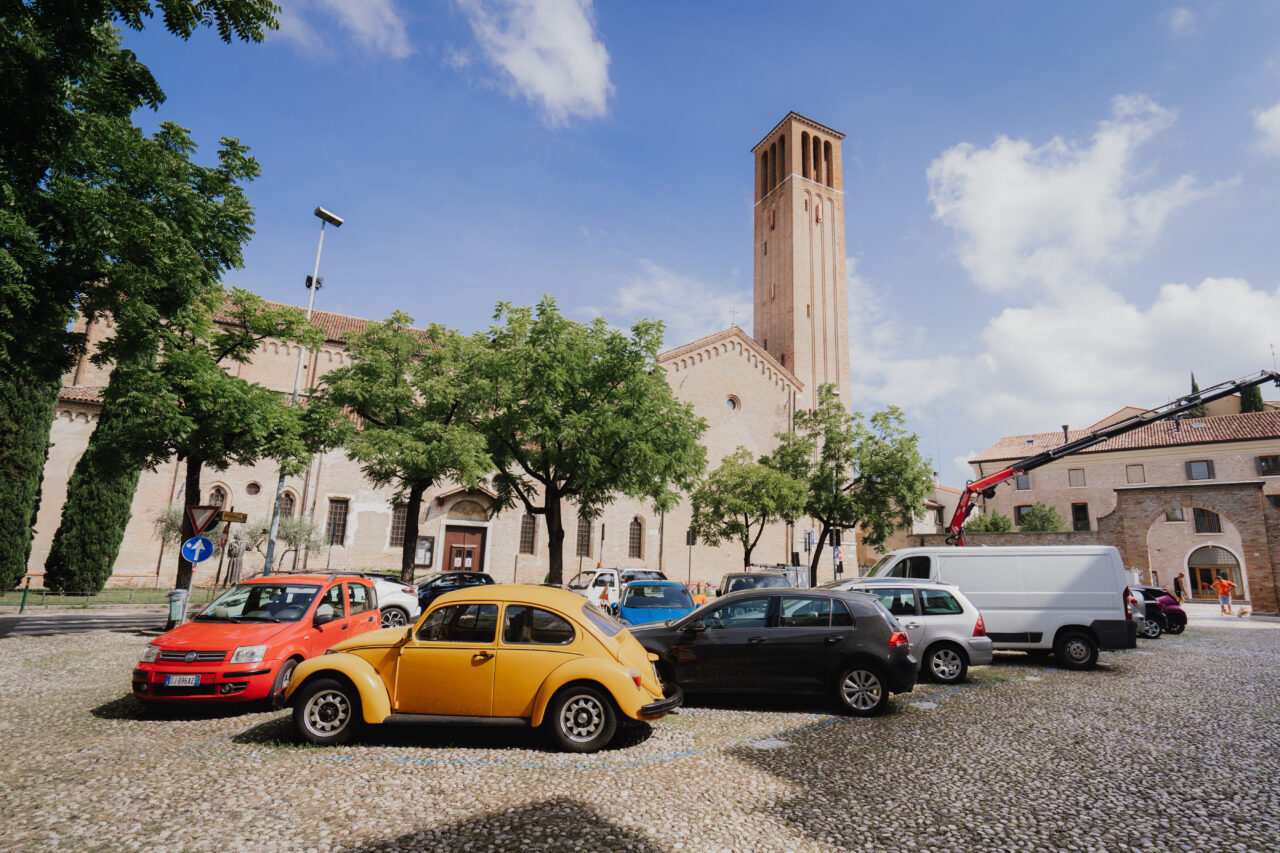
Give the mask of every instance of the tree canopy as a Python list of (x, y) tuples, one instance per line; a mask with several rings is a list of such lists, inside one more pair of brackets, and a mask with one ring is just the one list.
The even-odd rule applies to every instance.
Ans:
[(1240, 397), (1240, 413), (1263, 412), (1266, 408), (1260, 385), (1254, 385), (1242, 390)]
[(735, 452), (725, 457), (720, 464), (693, 493), (691, 529), (698, 539), (709, 545), (717, 545), (726, 540), (736, 541), (743, 549), (743, 566), (750, 566), (753, 552), (768, 524), (779, 521), (791, 523), (804, 512), (807, 493), (806, 482), (774, 467), (756, 460), (747, 448), (739, 447)]
[(489, 335), (489, 351), (483, 375), (491, 396), (482, 425), (497, 473), (493, 481), (498, 495), (494, 510), (520, 505), (530, 514), (544, 517), (548, 531), (550, 582), (561, 583), (563, 571), (563, 503), (571, 500), (585, 517), (594, 517), (619, 494), (650, 500), (660, 509), (670, 508), (679, 493), (692, 487), (705, 466), (705, 451), (699, 440), (707, 424), (674, 395), (656, 358), (663, 342), (660, 322), (639, 319), (627, 334), (610, 327), (602, 318), (583, 324), (563, 317), (552, 298), (544, 297), (535, 308), (499, 303)]
[(393, 486), (406, 514), (401, 557), (401, 580), (412, 581), (422, 495), (434, 484), (448, 479), (473, 488), (492, 468), (485, 438), (476, 426), (489, 396), (481, 368), (486, 344), (483, 336), (467, 336), (433, 323), (423, 332), (412, 328), (412, 317), (396, 311), (387, 321), (370, 323), (364, 331), (348, 338), (349, 364), (325, 375), (322, 394), (335, 405), (348, 409), (360, 418), (360, 427), (345, 449), (375, 486)]
[(794, 432), (778, 433), (779, 445), (767, 460), (769, 464), (803, 481), (808, 486), (804, 512), (821, 525), (810, 564), (811, 582), (816, 583), (820, 557), (833, 529), (858, 528), (863, 542), (874, 548), (881, 546), (895, 529), (909, 526), (923, 510), (923, 501), (932, 494), (932, 469), (919, 452), (917, 436), (904, 430), (904, 415), (894, 406), (865, 419), (860, 413), (850, 413), (839, 400), (835, 387), (827, 383), (818, 388), (818, 404), (815, 409), (796, 412)]
[(1052, 532), (1063, 531), (1067, 529), (1065, 521), (1055, 509), (1043, 503), (1037, 503), (1023, 513), (1019, 528), (1025, 532)]
[(1013, 527), (1011, 518), (993, 510), (990, 514), (973, 514), (965, 523), (966, 532), (978, 533), (987, 532), (1011, 532)]

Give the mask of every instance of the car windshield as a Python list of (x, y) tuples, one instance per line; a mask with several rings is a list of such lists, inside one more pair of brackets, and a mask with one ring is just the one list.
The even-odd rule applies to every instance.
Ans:
[(303, 618), (320, 589), (319, 585), (259, 583), (246, 583), (234, 586), (223, 593), (196, 616), (195, 621), (295, 622)]
[(866, 576), (871, 577), (879, 575), (885, 566), (894, 558), (894, 554), (887, 554), (879, 559), (867, 572)]
[(626, 588), (620, 606), (628, 608), (693, 608), (693, 602), (687, 591), (682, 587), (669, 584), (647, 584), (637, 583)]
[(786, 588), (790, 586), (789, 582), (784, 576), (763, 574), (747, 575), (731, 578), (726, 592), (762, 588)]
[(654, 580), (666, 580), (665, 576), (662, 572), (654, 570), (627, 570), (622, 573), (622, 579), (624, 583), (635, 581)]
[(594, 572), (580, 572), (568, 582), (567, 586), (571, 589), (584, 589), (589, 586), (595, 574)]

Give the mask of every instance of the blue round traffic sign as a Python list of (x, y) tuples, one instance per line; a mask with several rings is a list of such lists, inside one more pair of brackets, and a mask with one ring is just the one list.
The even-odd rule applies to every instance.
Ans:
[(181, 550), (182, 556), (190, 562), (197, 563), (205, 560), (211, 557), (213, 553), (213, 543), (207, 538), (198, 536), (190, 539), (183, 543)]

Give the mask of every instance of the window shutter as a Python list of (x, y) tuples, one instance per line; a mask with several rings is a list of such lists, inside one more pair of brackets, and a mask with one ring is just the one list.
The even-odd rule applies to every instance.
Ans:
[(1259, 456), (1255, 458), (1255, 462), (1257, 473), (1260, 476), (1264, 475), (1262, 458), (1263, 457)]
[(1214, 464), (1212, 460), (1208, 460), (1206, 463), (1208, 475), (1208, 479), (1216, 479), (1214, 469)]
[(1187, 480), (1192, 480), (1192, 465), (1191, 461), (1184, 462), (1185, 470), (1185, 475)]

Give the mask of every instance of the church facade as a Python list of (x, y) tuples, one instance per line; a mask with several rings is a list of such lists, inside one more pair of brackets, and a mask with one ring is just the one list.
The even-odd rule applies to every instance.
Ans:
[[(774, 449), (776, 433), (790, 430), (796, 409), (812, 407), (818, 384), (834, 382), (848, 406), (850, 381), (840, 133), (791, 112), (753, 148), (755, 193), (754, 335), (736, 326), (667, 350), (658, 357), (676, 396), (690, 403), (709, 426), (703, 438), (710, 469), (741, 445), (759, 456)], [(286, 479), (283, 512), (310, 518), (322, 532), (324, 545), (277, 559), (281, 570), (398, 570), (406, 518), (391, 489), (375, 489), (340, 449), (317, 457), (303, 476)], [(544, 522), (517, 509), (490, 516), (493, 493), (483, 485), (471, 490), (444, 483), (423, 497), (416, 562), (420, 571), (482, 570), (501, 582), (542, 582), (549, 564)], [(713, 582), (742, 564), (741, 548), (730, 542), (717, 547), (685, 544), (691, 509), (687, 498), (667, 513), (621, 496), (597, 519), (574, 518), (566, 512), (565, 577), (592, 565), (658, 567), (674, 579)], [(29, 571), (38, 583), (61, 512), (69, 477), (95, 426), (109, 372), (83, 359), (66, 378), (56, 413)], [(167, 509), (184, 504), (182, 464), (172, 461), (141, 477), (131, 517), (109, 587), (164, 587), (173, 584), (178, 560), (176, 546), (160, 541), (155, 522)], [(272, 464), (203, 471), (201, 502), (247, 513), (252, 522), (269, 519), (278, 475)], [(326, 334), (325, 346), (304, 356), (304, 385), (315, 385), (325, 373), (348, 362), (343, 337), (364, 327), (366, 320), (317, 310), (311, 318)], [(301, 351), (297, 346), (266, 340), (250, 363), (232, 367), (241, 377), (280, 392), (290, 392)], [(778, 523), (765, 532), (753, 556), (756, 563), (790, 563), (801, 536), (796, 528)], [(109, 318), (80, 323), (93, 345), (111, 334)], [(212, 584), (218, 565), (214, 559), (197, 566), (196, 584)], [(261, 570), (262, 552), (247, 552), (244, 574)], [(831, 576), (830, 563), (819, 576)]]

